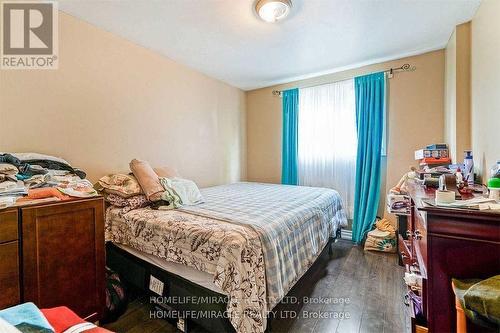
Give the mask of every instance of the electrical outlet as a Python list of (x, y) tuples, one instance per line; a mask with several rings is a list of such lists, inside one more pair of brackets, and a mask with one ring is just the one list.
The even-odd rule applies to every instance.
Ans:
[(157, 278), (151, 275), (150, 274), (150, 278), (149, 289), (153, 292), (161, 296), (163, 295), (164, 285), (164, 283)]

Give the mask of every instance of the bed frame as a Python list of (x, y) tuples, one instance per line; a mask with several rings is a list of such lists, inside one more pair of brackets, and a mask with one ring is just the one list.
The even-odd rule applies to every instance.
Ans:
[[(206, 288), (177, 275), (164, 270), (148, 262), (136, 257), (108, 241), (106, 248), (107, 266), (118, 273), (129, 290), (138, 291), (149, 296), (156, 309), (151, 314), (157, 318), (161, 318), (170, 321), (184, 332), (188, 332), (194, 322), (210, 332), (236, 332), (228, 319), (222, 316), (195, 318), (189, 315), (195, 313), (209, 313), (225, 314), (227, 306), (227, 296)], [(322, 257), (327, 253), (332, 254), (332, 243), (341, 238), (341, 231), (339, 227), (335, 237), (331, 237), (318, 258)], [(152, 291), (159, 285), (155, 278), (163, 283), (163, 290), (160, 295)], [(268, 318), (267, 332), (271, 329), (272, 318)], [(300, 279), (307, 279), (311, 268)], [(205, 300), (217, 300), (215, 303)]]

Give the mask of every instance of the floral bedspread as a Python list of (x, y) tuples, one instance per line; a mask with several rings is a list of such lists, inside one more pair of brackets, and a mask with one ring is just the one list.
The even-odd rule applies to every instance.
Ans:
[(264, 332), (266, 325), (267, 304), (266, 297), (266, 281), (263, 252), (259, 236), (252, 228), (176, 210), (159, 211), (146, 208), (136, 209), (126, 213), (122, 209), (110, 207), (106, 213), (106, 240), (129, 246), (141, 251), (212, 274), (214, 278), (214, 284), (229, 295), (228, 312), (231, 322), (238, 333)]

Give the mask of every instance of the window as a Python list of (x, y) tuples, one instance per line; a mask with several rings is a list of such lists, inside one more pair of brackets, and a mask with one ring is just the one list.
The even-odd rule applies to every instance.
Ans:
[(332, 188), (338, 191), (342, 198), (349, 218), (353, 215), (355, 179), (355, 172), (357, 149), (357, 140), (354, 79), (342, 81), (308, 88), (299, 89), (298, 138), (298, 176), (300, 185), (325, 187)]

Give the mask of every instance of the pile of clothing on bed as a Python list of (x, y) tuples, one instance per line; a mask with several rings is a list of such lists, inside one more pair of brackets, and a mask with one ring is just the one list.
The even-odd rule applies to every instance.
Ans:
[(121, 215), (132, 210), (149, 206), (153, 209), (166, 210), (178, 208), (182, 206), (196, 205), (203, 202), (203, 198), (197, 186), (193, 181), (181, 178), (176, 170), (166, 167), (153, 168), (147, 161), (133, 159), (129, 164), (131, 173), (127, 174), (111, 174), (100, 178), (96, 187), (99, 192), (104, 196), (106, 201), (113, 206), (120, 208)]
[(37, 153), (0, 153), (0, 209), (22, 201), (50, 198), (54, 198), (54, 200), (62, 200), (71, 197), (83, 197), (96, 196), (97, 192), (93, 188), (92, 183), (87, 180), (85, 172), (79, 169), (72, 167), (68, 162), (61, 158)]

